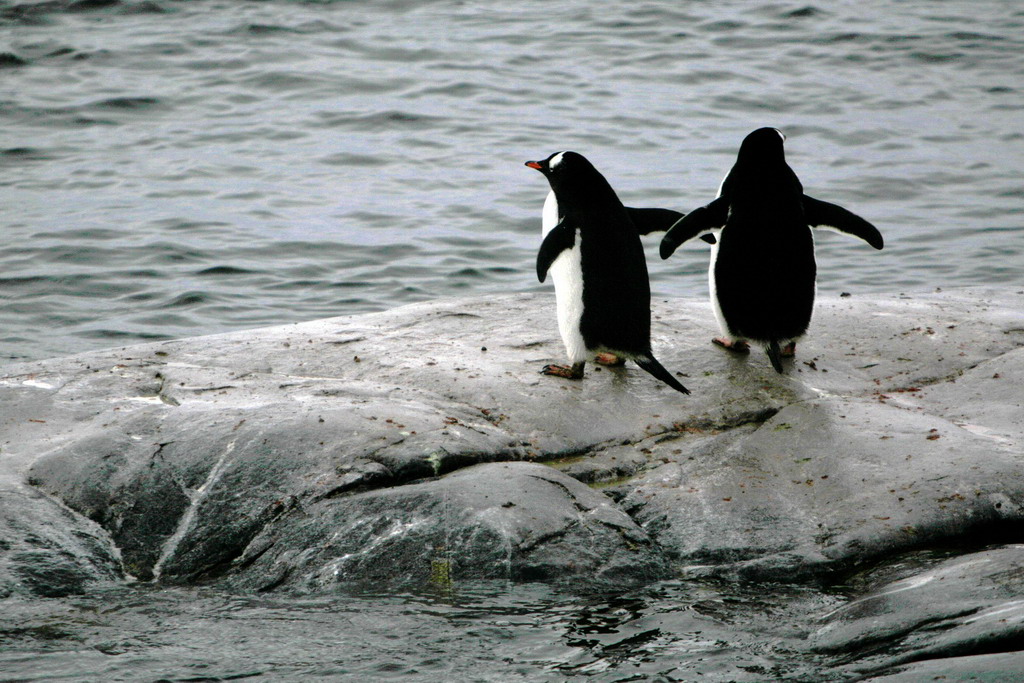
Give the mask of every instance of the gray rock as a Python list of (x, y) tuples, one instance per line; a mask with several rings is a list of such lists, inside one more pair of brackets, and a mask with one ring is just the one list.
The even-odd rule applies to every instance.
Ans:
[(1018, 651), (993, 654), (927, 660), (900, 667), (898, 672), (861, 679), (878, 683), (914, 683), (924, 681), (940, 681), (944, 683), (958, 683), (971, 681), (992, 682), (1000, 683), (1024, 680), (1024, 653)]
[[(514, 458), (517, 449), (507, 448), (507, 438), (484, 421), (472, 428), (463, 423), (477, 421), (460, 406), (441, 411), (410, 401), (383, 401), (371, 394), (347, 395), (335, 386), (285, 386), (285, 381), (260, 379), (244, 406), (219, 404), (227, 389), (209, 392), (213, 400), (149, 401), (117, 417), (118, 431), (106, 430), (54, 449), (33, 463), (30, 479), (107, 529), (123, 554), (126, 570), (139, 578), (186, 581), (221, 572), (265, 525), (300, 502), (320, 500), (371, 487), (390, 486), (437, 475), (465, 464)], [(264, 402), (254, 397), (265, 390), (271, 398)]]
[(6, 477), (0, 477), (0, 599), (14, 596), (61, 597), (89, 593), (123, 580), (116, 551), (102, 529), (30, 487)]
[[(0, 475), (29, 482), (103, 528), (103, 541), (120, 550), (128, 574), (170, 582), (213, 580), (244, 589), (317, 588), (337, 580), (401, 586), (447, 577), (649, 580), (665, 571), (792, 580), (828, 576), (923, 544), (944, 542), (1022, 520), (1020, 380), (1024, 337), (1019, 292), (959, 291), (909, 297), (825, 298), (819, 303), (813, 328), (786, 376), (776, 375), (760, 351), (740, 358), (709, 345), (715, 327), (706, 301), (655, 302), (655, 353), (695, 394), (683, 397), (635, 368), (591, 370), (581, 383), (540, 376), (541, 365), (562, 359), (550, 296), (518, 295), (412, 305), (388, 312), (105, 351), (5, 368), (0, 387)], [(100, 556), (78, 557), (73, 563), (99, 581)], [(550, 461), (564, 471), (544, 470), (502, 462)], [(602, 487), (585, 493), (568, 475)]]
[(756, 579), (808, 578), (853, 567), (868, 560), (927, 543), (968, 536), (981, 530), (1020, 523), (1024, 489), (1020, 452), (992, 448), (990, 441), (939, 417), (869, 399), (829, 397), (798, 402), (784, 408), (754, 430), (731, 438), (662, 440), (649, 448), (655, 457), (664, 454), (668, 463), (637, 479), (621, 503), (688, 572), (736, 575)]
[[(1024, 545), (1011, 545), (951, 558), (917, 570), (894, 582), (887, 578), (885, 569), (878, 571), (881, 580), (865, 580), (862, 595), (821, 619), (824, 623), (810, 639), (816, 651), (844, 655), (858, 660), (852, 668), (862, 672), (883, 669), (890, 670), (882, 680), (911, 680), (912, 675), (923, 676), (926, 671), (958, 671), (953, 680), (967, 680), (970, 673), (987, 672), (990, 681), (994, 671), (1024, 671), (1024, 653), (993, 658), (978, 658), (1005, 649), (1016, 650), (1024, 636)], [(1017, 680), (1016, 675), (999, 680)]]
[(277, 524), (267, 525), (235, 563), (244, 570), (232, 586), (263, 591), (285, 584), (311, 590), (348, 583), (395, 587), (450, 586), (453, 579), (500, 578), (523, 581), (576, 580), (576, 576), (616, 586), (667, 577), (667, 567), (645, 533), (606, 497), (548, 467), (524, 462), (474, 466), (428, 482), (359, 493), (336, 500), (326, 498), (292, 511)]

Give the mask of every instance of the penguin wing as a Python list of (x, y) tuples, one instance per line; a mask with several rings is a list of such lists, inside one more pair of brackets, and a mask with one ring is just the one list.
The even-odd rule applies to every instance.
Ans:
[(809, 226), (827, 229), (831, 229), (857, 237), (865, 241), (876, 249), (882, 249), (884, 244), (883, 238), (879, 231), (871, 223), (842, 207), (803, 195), (803, 205), (806, 219)]
[[(646, 235), (656, 232), (664, 232), (685, 216), (681, 213), (670, 209), (654, 208), (643, 208), (623, 207), (625, 208), (639, 235)], [(717, 240), (712, 234), (701, 235), (701, 239), (710, 244), (714, 244)]]
[(624, 207), (639, 235), (647, 235), (654, 232), (665, 232), (675, 223), (685, 215), (671, 209), (653, 208), (642, 208)]
[[(660, 245), (660, 254), (662, 259), (666, 259), (683, 243), (703, 232), (723, 227), (728, 217), (729, 201), (722, 196), (707, 205), (697, 209), (686, 215), (669, 228)], [(704, 239), (710, 243), (715, 242)]]
[(567, 225), (563, 220), (547, 233), (541, 244), (537, 257), (537, 274), (540, 282), (544, 282), (549, 268), (562, 252), (573, 247), (575, 243), (575, 230)]

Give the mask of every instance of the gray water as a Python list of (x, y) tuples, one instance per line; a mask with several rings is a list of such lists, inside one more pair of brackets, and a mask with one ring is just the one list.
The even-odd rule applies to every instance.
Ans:
[[(476, 582), (448, 595), (363, 595), (297, 599), (237, 597), (197, 590), (127, 591), (44, 606), (9, 604), (0, 619), (0, 673), (3, 681), (128, 680), (216, 681), (246, 679), (280, 680), (425, 681), (537, 681), (569, 679), (687, 681), (843, 680), (825, 658), (806, 653), (805, 630), (793, 624), (812, 608), (823, 613), (840, 602), (801, 589), (770, 587), (722, 590), (714, 585), (672, 582), (622, 596), (578, 596), (533, 583), (512, 588), (499, 582)], [(734, 609), (741, 600), (747, 605), (744, 619), (738, 619)]]
[[(547, 289), (533, 275), (545, 181), (522, 162), (570, 148), (589, 156), (628, 204), (690, 210), (711, 200), (745, 133), (769, 124), (787, 133), (787, 157), (810, 195), (845, 205), (875, 223), (887, 238), (884, 252), (828, 232), (818, 236), (820, 292), (893, 292), (977, 284), (1019, 286), (1024, 282), (1024, 8), (1017, 1), (699, 2), (438, 2), (0, 0), (0, 359), (35, 359), (103, 347), (363, 312), (442, 297)], [(129, 588), (114, 594), (29, 603), (6, 600), (0, 620), (0, 671), (5, 680), (224, 680), (249, 677), (515, 681), (591, 677), (602, 680), (826, 680), (836, 666), (806, 652), (802, 623), (842, 602), (842, 592), (684, 583), (662, 584), (621, 596), (581, 596), (541, 586), (466, 585), (455, 595), (244, 598), (183, 589)], [(663, 263), (648, 239), (653, 291), (660, 296), (705, 296), (707, 247), (696, 241)]]
[[(628, 204), (691, 210), (711, 200), (745, 133), (769, 124), (787, 133), (787, 157), (811, 195), (842, 204), (875, 222), (888, 240), (884, 252), (830, 232), (818, 235), (821, 292), (884, 292), (1024, 281), (1024, 130), (1024, 10), (1017, 1), (722, 2), (556, 3), (359, 2), (62, 0), (0, 2), (0, 359), (35, 359), (96, 348), (370, 311), (441, 297), (542, 289), (533, 272), (546, 182), (522, 162), (570, 148), (589, 156)], [(648, 239), (653, 290), (661, 296), (706, 296), (707, 245), (693, 243), (663, 263)]]
[(0, 678), (4, 683), (36, 681), (215, 681), (241, 680), (292, 681), (478, 681), (498, 683), (569, 680), (679, 682), (851, 681), (890, 663), (900, 644), (877, 644), (855, 658), (846, 653), (822, 654), (812, 651), (808, 636), (825, 622), (823, 618), (870, 585), (897, 575), (924, 571), (959, 551), (950, 548), (906, 553), (890, 562), (850, 575), (829, 588), (700, 580), (667, 581), (634, 590), (596, 594), (545, 585), (481, 581), (458, 583), (446, 590), (396, 594), (356, 592), (318, 596), (236, 596), (199, 588), (130, 587), (65, 600), (4, 600), (0, 612)]

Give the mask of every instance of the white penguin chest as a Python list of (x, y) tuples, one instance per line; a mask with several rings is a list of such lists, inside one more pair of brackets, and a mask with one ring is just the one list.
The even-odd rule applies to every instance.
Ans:
[[(573, 247), (562, 252), (555, 260), (549, 270), (555, 289), (559, 329), (569, 360), (574, 363), (587, 360), (588, 356), (580, 329), (580, 323), (583, 311), (583, 281), (581, 255), (581, 235), (577, 232)], [(559, 223), (560, 215), (557, 200), (553, 191), (546, 198), (542, 214), (542, 239)]]

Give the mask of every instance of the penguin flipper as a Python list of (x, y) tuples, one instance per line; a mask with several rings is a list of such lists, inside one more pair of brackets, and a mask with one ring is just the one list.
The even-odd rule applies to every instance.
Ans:
[[(665, 232), (685, 216), (681, 213), (670, 209), (654, 208), (642, 208), (624, 207), (639, 235), (643, 236), (658, 232)], [(715, 244), (717, 240), (713, 234), (704, 234), (699, 238), (710, 244)]]
[(544, 283), (548, 271), (553, 263), (562, 252), (573, 247), (575, 243), (575, 229), (568, 227), (563, 220), (556, 225), (544, 238), (539, 250), (536, 264), (539, 281)]
[(803, 202), (805, 217), (809, 226), (827, 229), (832, 229), (862, 239), (876, 249), (881, 250), (884, 244), (883, 237), (875, 226), (845, 208), (804, 195)]
[(685, 215), (673, 210), (661, 208), (642, 208), (624, 207), (639, 235), (646, 235), (656, 232), (664, 232)]
[(634, 359), (638, 366), (656, 378), (667, 384), (674, 389), (684, 394), (690, 394), (690, 391), (671, 375), (652, 355), (648, 355)]
[[(686, 215), (670, 227), (660, 245), (660, 254), (662, 259), (667, 259), (682, 244), (703, 232), (723, 227), (728, 217), (729, 202), (724, 197), (719, 197), (709, 204), (697, 209)], [(705, 239), (710, 243), (714, 241)]]

